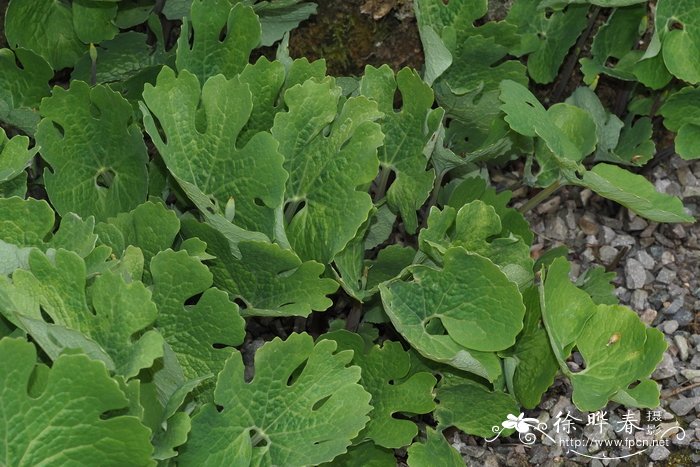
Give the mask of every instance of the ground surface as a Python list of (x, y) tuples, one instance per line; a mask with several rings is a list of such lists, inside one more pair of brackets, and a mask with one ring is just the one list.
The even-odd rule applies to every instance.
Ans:
[[(662, 330), (670, 347), (653, 377), (662, 385), (661, 423), (670, 426), (677, 422), (687, 431), (684, 440), (674, 437), (670, 448), (657, 447), (624, 461), (626, 465), (690, 466), (700, 464), (700, 305), (700, 285), (697, 274), (700, 258), (700, 225), (658, 225), (629, 215), (628, 211), (587, 191), (567, 188), (561, 190), (528, 216), (537, 235), (533, 255), (559, 244), (569, 248), (575, 276), (592, 265), (601, 265), (617, 273), (615, 283), (620, 301), (638, 312), (644, 323)], [(320, 2), (319, 14), (292, 34), (292, 55), (326, 59), (331, 73), (342, 76), (360, 74), (365, 64), (389, 63), (395, 70), (407, 65), (419, 69), (422, 63), (419, 37), (409, 3), (397, 0), (354, 0), (345, 2)], [(470, 465), (496, 466), (557, 465), (621, 465), (619, 460), (594, 460), (566, 453), (566, 448), (538, 443), (529, 448), (512, 438), (488, 444), (479, 439), (455, 433), (452, 440)], [(641, 172), (652, 180), (659, 191), (681, 197), (694, 216), (700, 216), (700, 163), (689, 164), (674, 155)], [(551, 422), (560, 411), (584, 419), (570, 438), (591, 438), (596, 436), (586, 425), (585, 414), (577, 412), (570, 399), (571, 387), (562, 379), (557, 381), (539, 407), (527, 415), (550, 423), (551, 435), (556, 438)], [(516, 166), (492, 170), (493, 179), (503, 187), (513, 186), (520, 177)], [(603, 82), (599, 93), (611, 109), (620, 105), (616, 100), (624, 90), (613, 82)], [(501, 19), (509, 2), (492, 1), (489, 15)], [(612, 424), (625, 416), (627, 409), (611, 404), (609, 418)], [(623, 439), (634, 435), (616, 432), (614, 424), (602, 436), (609, 439)], [(515, 191), (517, 204), (535, 193), (522, 188)], [(669, 136), (660, 131), (656, 133), (657, 148), (666, 147)], [(629, 450), (614, 448), (605, 452), (609, 458), (630, 454)], [(575, 72), (562, 95), (575, 88), (578, 82)], [(650, 412), (633, 411), (632, 416), (643, 422)], [(537, 89), (538, 95), (546, 101), (549, 89)], [(603, 451), (587, 453), (602, 458)]]

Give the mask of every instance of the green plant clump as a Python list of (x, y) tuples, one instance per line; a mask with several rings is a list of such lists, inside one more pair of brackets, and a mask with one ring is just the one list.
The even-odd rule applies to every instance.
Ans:
[[(10, 48), (0, 54), (0, 197), (0, 465), (60, 465), (395, 465), (397, 451), (410, 466), (461, 465), (461, 458), (441, 433), (450, 426), (484, 438), (509, 415), (536, 407), (559, 373), (570, 381), (573, 401), (581, 411), (596, 411), (613, 400), (631, 407), (658, 407), (660, 390), (650, 376), (667, 346), (662, 335), (616, 301), (609, 276), (594, 268), (576, 285), (569, 278), (570, 266), (560, 248), (534, 261), (529, 252), (534, 238), (523, 213), (563, 185), (583, 186), (654, 222), (693, 222), (678, 199), (659, 193), (637, 170), (657, 153), (651, 134), (657, 121), (676, 134), (675, 149), (685, 159), (700, 157), (700, 17), (689, 1), (657, 0), (653, 9), (643, 0), (516, 0), (503, 21), (486, 21), (487, 0), (415, 0), (414, 7), (425, 54), (424, 70), (367, 67), (362, 77), (328, 77), (325, 62), (288, 57), (287, 33), (315, 12), (315, 4), (298, 1), (173, 0), (95, 1), (9, 0), (3, 30)], [(544, 189), (519, 210), (512, 207), (511, 192), (494, 189), (487, 169), (523, 159), (523, 184)], [(626, 91), (621, 108), (607, 109), (595, 91), (604, 82), (622, 83)], [(529, 89), (531, 84), (552, 85), (543, 104)], [(585, 370), (573, 372), (567, 364), (575, 351), (585, 360)], [(579, 69), (583, 86), (569, 90), (570, 76)], [(257, 49), (278, 44), (274, 61)]]

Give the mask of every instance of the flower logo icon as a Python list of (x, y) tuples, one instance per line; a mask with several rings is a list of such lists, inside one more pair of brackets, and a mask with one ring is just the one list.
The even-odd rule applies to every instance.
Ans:
[(507, 414), (507, 420), (503, 421), (502, 424), (503, 428), (508, 429), (516, 429), (519, 433), (523, 434), (529, 432), (531, 427), (535, 427), (539, 424), (539, 420), (534, 418), (525, 418), (524, 413), (520, 413), (517, 417), (512, 414)]

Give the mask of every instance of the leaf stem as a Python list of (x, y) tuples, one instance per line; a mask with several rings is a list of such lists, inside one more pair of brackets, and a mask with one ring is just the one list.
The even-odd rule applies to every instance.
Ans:
[(519, 208), (519, 212), (523, 214), (528, 212), (537, 206), (546, 199), (554, 193), (561, 187), (561, 183), (559, 181), (555, 181), (555, 182), (545, 188), (538, 193), (533, 197), (527, 201), (524, 205)]
[(434, 185), (427, 207), (428, 213), (432, 207), (436, 205), (442, 183), (443, 178), (445, 173), (443, 171), (435, 180)]
[(427, 227), (427, 221), (431, 208), (436, 205), (442, 183), (443, 178), (447, 171), (441, 173), (436, 177), (432, 191), (427, 206), (426, 204), (425, 216), (422, 222), (422, 228)]
[(382, 166), (380, 169), (379, 179), (376, 190), (375, 195), (375, 200), (378, 201), (384, 198), (386, 191), (387, 186), (389, 177), (391, 172), (390, 168)]
[(289, 225), (293, 217), (297, 211), (298, 207), (301, 202), (301, 200), (293, 200), (286, 206), (284, 214), (286, 224)]

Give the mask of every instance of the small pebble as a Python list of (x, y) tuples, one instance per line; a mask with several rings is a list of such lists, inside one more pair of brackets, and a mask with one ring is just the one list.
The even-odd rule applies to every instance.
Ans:
[(587, 235), (585, 239), (586, 244), (590, 246), (595, 246), (599, 244), (598, 239), (595, 235)]
[(637, 231), (644, 230), (648, 225), (648, 224), (643, 218), (639, 217), (635, 217), (632, 221), (629, 222), (628, 229), (631, 231)]
[(666, 191), (671, 183), (671, 181), (665, 178), (657, 179), (654, 183), (656, 190), (660, 192), (666, 192)]
[(652, 256), (648, 254), (645, 250), (640, 250), (637, 254), (637, 258), (639, 262), (643, 265), (645, 269), (650, 270), (654, 268), (656, 262)]
[(566, 213), (565, 218), (566, 224), (569, 230), (576, 230), (577, 226), (576, 219), (576, 217), (574, 213), (570, 208)]
[(698, 179), (694, 175), (689, 167), (685, 166), (678, 169), (676, 172), (677, 177), (680, 183), (685, 187), (690, 186), (694, 186), (698, 185)]
[(649, 239), (658, 226), (658, 224), (656, 223), (651, 223), (642, 233), (641, 231), (640, 237), (644, 239)]
[(661, 255), (661, 262), (663, 265), (667, 265), (672, 263), (676, 261), (675, 260), (674, 254), (668, 251), (664, 251)]
[(495, 455), (488, 455), (484, 460), (482, 465), (486, 467), (498, 467), (500, 463), (498, 457)]
[(650, 459), (654, 461), (661, 461), (667, 459), (670, 455), (670, 451), (664, 446), (655, 446), (649, 455)]
[(652, 379), (658, 380), (668, 378), (675, 375), (676, 371), (673, 359), (667, 351), (663, 355), (662, 360), (652, 375)]
[(700, 381), (700, 369), (683, 369), (685, 370), (681, 370), (681, 374), (687, 379), (694, 382), (696, 380)]
[(568, 230), (564, 220), (557, 216), (553, 220), (548, 227), (548, 235), (553, 239), (563, 241), (567, 239)]
[(561, 199), (559, 196), (555, 196), (539, 205), (536, 210), (538, 214), (547, 214), (556, 211), (561, 203)]
[(643, 290), (636, 290), (632, 293), (631, 300), (631, 305), (633, 309), (641, 311), (645, 309), (647, 304), (648, 293)]
[(692, 397), (686, 398), (681, 396), (676, 400), (672, 401), (669, 406), (669, 407), (675, 414), (680, 416), (684, 416), (691, 412), (695, 407), (696, 405), (700, 404), (700, 397)]
[(673, 334), (677, 331), (679, 327), (679, 323), (675, 320), (668, 320), (663, 323), (663, 332), (669, 335)]
[(684, 298), (681, 296), (673, 300), (673, 302), (668, 305), (664, 311), (664, 313), (669, 314), (675, 314), (684, 304)]
[(692, 344), (694, 346), (700, 350), (700, 334), (694, 334), (690, 337), (690, 341)]
[(673, 282), (676, 278), (676, 273), (667, 268), (662, 268), (657, 275), (656, 280), (664, 284), (669, 284)]
[(596, 258), (591, 248), (586, 248), (582, 254), (581, 256), (588, 262), (593, 262), (597, 259)]
[(582, 203), (585, 207), (587, 205), (592, 195), (593, 194), (591, 190), (586, 188), (587, 189), (582, 190), (579, 195)]
[(582, 231), (587, 235), (595, 235), (600, 231), (600, 226), (591, 215), (585, 214), (579, 219), (578, 224)]
[(689, 325), (695, 318), (694, 313), (687, 309), (682, 309), (674, 314), (674, 319), (679, 322), (679, 326), (684, 327)]
[(646, 325), (651, 326), (658, 314), (656, 310), (649, 308), (648, 308), (641, 314), (640, 318)]
[(625, 246), (633, 246), (636, 244), (636, 240), (632, 236), (625, 234), (618, 234), (609, 244), (614, 247)]
[(603, 245), (599, 250), (599, 256), (602, 262), (606, 264), (612, 263), (619, 253), (617, 249), (608, 245)]
[(684, 199), (687, 198), (696, 197), (700, 196), (700, 187), (694, 186), (688, 186), (684, 188), (682, 195)]
[(689, 351), (688, 342), (686, 338), (679, 334), (674, 336), (674, 341), (679, 352), (679, 356), (682, 361), (686, 361), (689, 356)]
[(681, 224), (675, 224), (671, 230), (672, 233), (675, 238), (679, 239), (683, 239), (687, 236), (686, 232), (684, 228)]
[(571, 263), (571, 268), (570, 275), (572, 278), (576, 278), (580, 276), (581, 266), (579, 263), (575, 262), (576, 263)]
[(646, 281), (646, 272), (644, 268), (640, 262), (632, 258), (628, 258), (625, 264), (626, 282), (628, 289), (640, 289), (645, 285)]
[(603, 225), (602, 230), (602, 243), (607, 244), (609, 244), (615, 239), (616, 235), (615, 231), (613, 230), (609, 227), (605, 225)]

